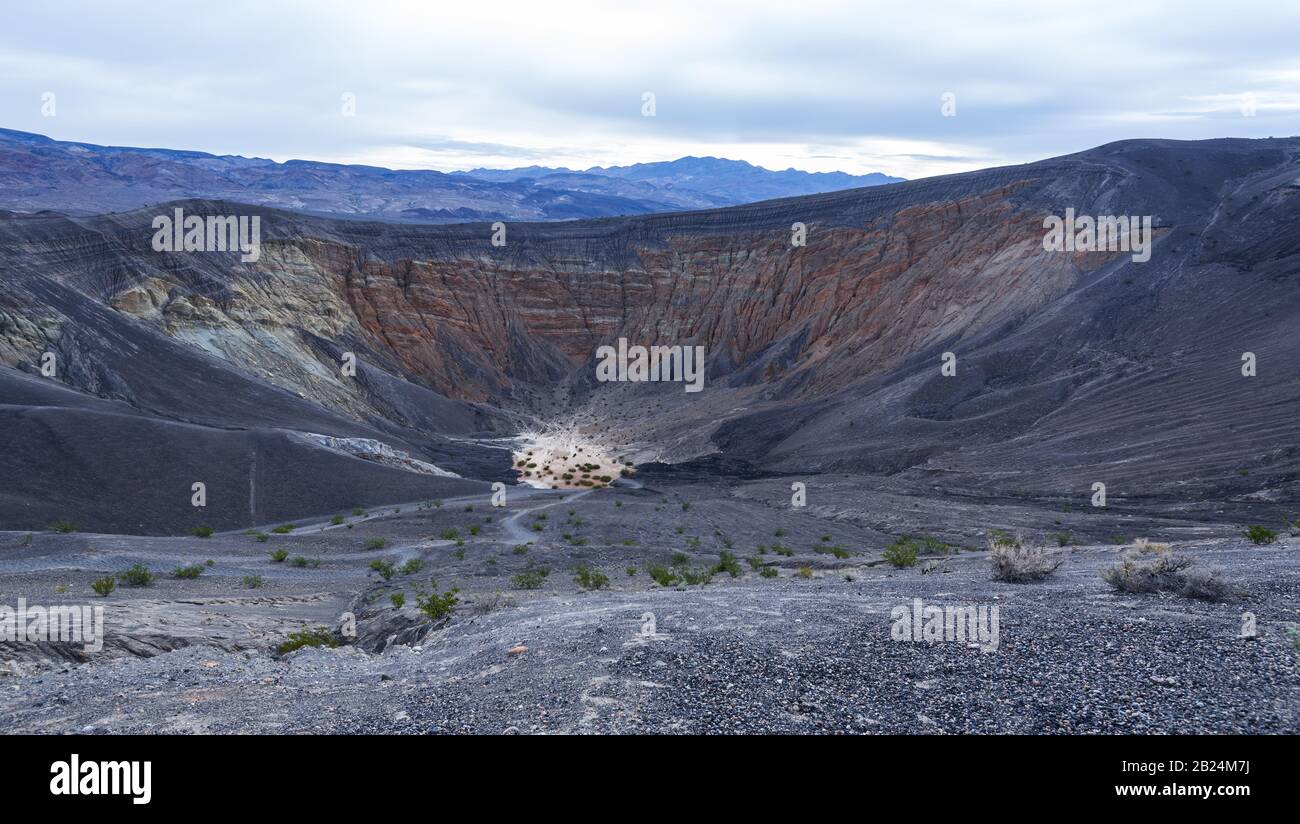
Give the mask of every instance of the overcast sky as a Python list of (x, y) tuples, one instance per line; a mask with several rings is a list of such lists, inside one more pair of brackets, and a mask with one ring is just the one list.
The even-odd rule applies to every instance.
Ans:
[[(1300, 132), (1300, 2), (998, 3), (794, 3), (639, 0), (635, 2), (326, 2), (67, 2), (8, 3), (0, 31), (0, 125), (66, 140), (444, 170), (538, 164), (581, 168), (707, 155), (741, 159), (774, 169), (878, 171), (910, 178), (1041, 159), (1124, 138), (1294, 135)], [(942, 116), (943, 94), (955, 94), (956, 116)], [(655, 117), (641, 116), (645, 92), (655, 94)], [(54, 117), (42, 116), (42, 94), (54, 93)], [(355, 94), (355, 116), (343, 116), (343, 94)]]

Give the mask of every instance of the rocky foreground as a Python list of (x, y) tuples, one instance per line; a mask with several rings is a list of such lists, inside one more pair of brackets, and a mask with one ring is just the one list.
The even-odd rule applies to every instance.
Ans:
[[(1097, 573), (1117, 561), (1124, 548), (1087, 539), (1061, 549), (1065, 563), (1046, 581), (1020, 584), (993, 582), (979, 513), (1008, 524), (1013, 509), (890, 499), (891, 511), (935, 523), (936, 540), (915, 566), (899, 569), (883, 561), (876, 531), (896, 524), (868, 516), (887, 500), (882, 493), (859, 493), (831, 506), (793, 510), (762, 483), (734, 489), (704, 485), (566, 493), (513, 489), (506, 509), (492, 509), (483, 495), (305, 522), (286, 534), (219, 534), (206, 539), (3, 533), (0, 537), (0, 603), (91, 603), (106, 606), (106, 648), (86, 661), (70, 646), (0, 645), (0, 658), (12, 659), (0, 680), (0, 729), (10, 732), (165, 733), (586, 733), (835, 732), (858, 733), (1300, 733), (1300, 661), (1289, 632), (1300, 622), (1296, 537), (1257, 547), (1230, 527), (1149, 522), (1127, 527), (1167, 537), (1199, 567), (1217, 568), (1234, 592), (1216, 603), (1163, 594), (1117, 594)], [(998, 607), (996, 650), (971, 642), (894, 640), (891, 611), (919, 599), (925, 604)], [(336, 626), (347, 610), (357, 616), (357, 633), (338, 645), (274, 651), (296, 629)], [(120, 587), (103, 600), (90, 595), (90, 582), (137, 562), (159, 573), (151, 587)], [(459, 601), (448, 617), (431, 623), (414, 605), (433, 577), (438, 593), (457, 587)], [(715, 569), (708, 584), (686, 584), (679, 577), (707, 574), (726, 551), (739, 560), (733, 569)], [(580, 567), (609, 577), (599, 589), (582, 589)], [(197, 563), (206, 569), (194, 580), (171, 577), (172, 567)], [(680, 579), (665, 587), (649, 579), (655, 565)], [(1256, 637), (1242, 638), (1246, 612), (1255, 615)], [(389, 581), (371, 566), (376, 559), (394, 564)], [(1077, 531), (1084, 516), (1075, 515), (1059, 528)]]

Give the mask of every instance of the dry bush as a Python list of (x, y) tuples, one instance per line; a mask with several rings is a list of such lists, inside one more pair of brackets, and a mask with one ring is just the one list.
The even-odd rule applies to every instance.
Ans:
[(1050, 552), (1042, 546), (1026, 543), (1022, 540), (1009, 541), (996, 536), (989, 544), (993, 580), (1017, 583), (1042, 580), (1050, 576), (1065, 560), (1064, 556), (1057, 552)]
[(1138, 593), (1173, 592), (1189, 598), (1210, 601), (1222, 601), (1233, 594), (1233, 589), (1212, 571), (1190, 569), (1195, 561), (1165, 548), (1161, 550), (1144, 549), (1142, 545), (1126, 552), (1119, 564), (1101, 570), (1100, 576), (1119, 592)]
[(1154, 543), (1145, 538), (1135, 538), (1133, 543), (1134, 549), (1141, 553), (1148, 554), (1162, 552), (1168, 552), (1170, 548), (1169, 544), (1158, 543)]

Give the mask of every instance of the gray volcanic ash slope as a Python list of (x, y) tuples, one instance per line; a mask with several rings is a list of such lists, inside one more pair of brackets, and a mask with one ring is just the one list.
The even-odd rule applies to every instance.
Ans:
[[(0, 354), (5, 418), (0, 517), (9, 528), (36, 528), (55, 518), (80, 519), (86, 528), (156, 532), (188, 528), (188, 483), (208, 473), (223, 500), (243, 502), (208, 518), (223, 527), (332, 511), (341, 501), (413, 500), (403, 470), (332, 453), (339, 466), (300, 471), (310, 490), (278, 491), (251, 480), (271, 464), (292, 476), (302, 447), (286, 431), (374, 439), (472, 479), (505, 477), (509, 455), (463, 441), (512, 434), (529, 423), (573, 417), (654, 468), (654, 476), (855, 474), (938, 497), (1034, 501), (1051, 509), (1086, 504), (1092, 482), (1107, 483), (1114, 503), (1144, 514), (1227, 520), (1255, 513), (1280, 518), (1297, 504), (1300, 431), (1300, 242), (1294, 230), (1300, 210), (1300, 140), (1128, 141), (1035, 164), (718, 210), (556, 224), (510, 223), (505, 247), (493, 247), (489, 225), (420, 226), (341, 221), (203, 200), (103, 217), (6, 215), (0, 222)], [(699, 344), (708, 355), (707, 389), (695, 396), (674, 385), (596, 384), (592, 378), (595, 347), (621, 337), (634, 343)], [(262, 258), (243, 264), (231, 253), (154, 253), (150, 220), (176, 206), (192, 214), (260, 214)], [(1069, 209), (1088, 215), (1152, 215), (1156, 236), (1151, 261), (1137, 264), (1126, 253), (1044, 251), (1043, 218)], [(58, 381), (35, 377), (44, 351), (58, 355)], [(355, 380), (338, 374), (342, 352), (356, 352), (362, 366)], [(791, 224), (808, 225), (807, 247), (791, 247)], [(1257, 355), (1259, 376), (1242, 377), (1242, 353)], [(957, 355), (956, 376), (940, 376), (943, 352)], [(132, 501), (103, 505), (104, 489), (121, 490)], [(250, 505), (250, 485), (275, 498)], [(420, 476), (421, 491), (449, 481)]]

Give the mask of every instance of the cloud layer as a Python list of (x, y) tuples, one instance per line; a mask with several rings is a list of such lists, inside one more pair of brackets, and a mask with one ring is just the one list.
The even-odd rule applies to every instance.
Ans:
[[(73, 140), (442, 170), (539, 164), (583, 167), (670, 159), (688, 154), (727, 156), (774, 168), (922, 176), (1038, 159), (1128, 137), (1257, 137), (1300, 133), (1300, 5), (1270, 4), (1228, 12), (1222, 4), (1153, 2), (1138, 8), (1090, 3), (928, 4), (623, 2), (597, 3), (316, 3), (153, 4), (144, 2), (31, 4), (8, 10), (0, 35), (0, 98), (5, 126)], [(42, 116), (42, 94), (55, 93), (54, 117)], [(654, 93), (655, 117), (641, 116), (646, 92)], [(957, 115), (945, 118), (941, 103), (950, 92)], [(353, 95), (355, 116), (345, 116), (345, 94)]]

